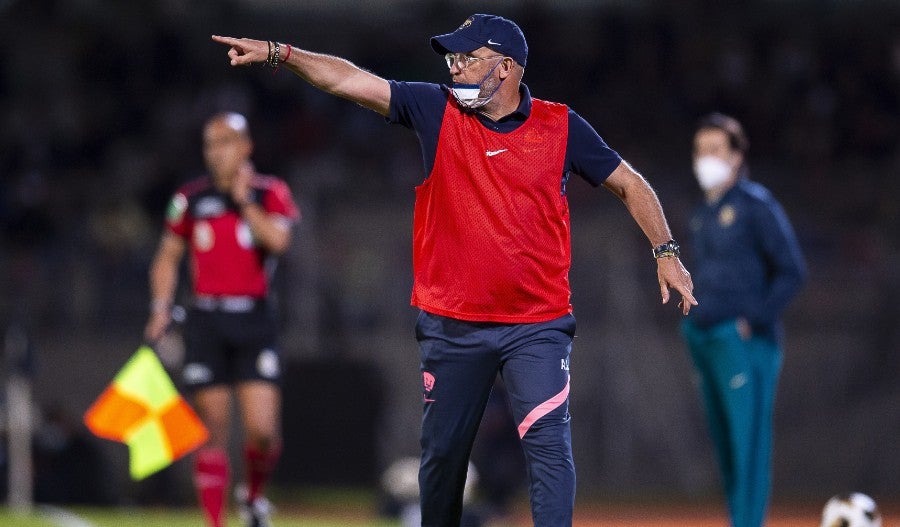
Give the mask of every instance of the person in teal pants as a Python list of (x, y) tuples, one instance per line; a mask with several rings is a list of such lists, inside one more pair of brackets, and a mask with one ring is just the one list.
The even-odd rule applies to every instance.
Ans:
[(749, 143), (741, 124), (731, 117), (715, 113), (701, 119), (694, 137), (693, 150), (694, 171), (705, 198), (692, 215), (689, 226), (694, 285), (704, 299), (682, 323), (681, 329), (698, 376), (733, 527), (758, 527), (763, 525), (771, 487), (772, 430), (775, 396), (783, 357), (781, 316), (785, 308), (800, 289), (806, 277), (805, 263), (793, 229), (783, 209), (767, 189), (749, 179), (745, 157)]

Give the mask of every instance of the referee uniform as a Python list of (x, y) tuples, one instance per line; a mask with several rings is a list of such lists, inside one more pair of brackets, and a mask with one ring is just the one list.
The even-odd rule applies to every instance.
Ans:
[[(202, 178), (183, 185), (171, 200), (166, 221), (168, 230), (189, 242), (194, 298), (184, 331), (186, 354), (182, 382), (192, 391), (207, 386), (253, 380), (280, 383), (280, 362), (276, 344), (277, 330), (273, 310), (267, 301), (268, 277), (274, 267), (274, 260), (254, 244), (250, 231), (230, 197), (215, 188), (210, 178)], [(251, 199), (265, 210), (295, 222), (300, 214), (286, 185), (280, 178), (258, 175), (253, 178)]]
[(275, 258), (290, 247), (292, 224), (299, 220), (299, 211), (284, 180), (256, 173), (250, 158), (253, 147), (246, 118), (234, 112), (221, 112), (210, 117), (203, 126), (203, 155), (208, 174), (181, 186), (171, 199), (166, 215), (166, 227), (150, 269), (151, 314), (144, 332), (148, 342), (161, 338), (171, 320), (170, 308), (176, 296), (182, 261), (188, 256), (193, 293), (184, 333), (185, 355), (181, 378), (209, 432), (209, 439), (194, 457), (194, 481), (202, 511), (209, 527), (224, 527), (226, 498), (230, 482), (230, 463), (227, 451), (231, 437), (234, 405), (239, 413), (244, 465), (243, 483), (236, 489), (239, 509), (248, 527), (266, 527), (271, 509), (262, 491), (280, 457), (281, 373), (275, 316), (267, 300), (270, 275), (274, 268)]

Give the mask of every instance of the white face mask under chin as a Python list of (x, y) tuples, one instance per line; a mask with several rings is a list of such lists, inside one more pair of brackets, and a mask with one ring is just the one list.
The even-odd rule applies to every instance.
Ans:
[(730, 164), (723, 159), (713, 156), (704, 156), (695, 160), (694, 165), (694, 170), (697, 181), (702, 190), (708, 191), (717, 187), (728, 181), (732, 173), (732, 168)]
[(452, 88), (453, 94), (460, 106), (467, 109), (476, 109), (485, 105), (490, 101), (492, 97), (480, 97), (481, 86), (478, 84), (455, 84)]
[(481, 96), (482, 86), (485, 82), (494, 72), (501, 62), (498, 62), (482, 79), (480, 83), (474, 84), (453, 83), (452, 92), (455, 98), (461, 107), (470, 110), (474, 110), (485, 106), (493, 97), (505, 79), (501, 80), (497, 84), (486, 96)]

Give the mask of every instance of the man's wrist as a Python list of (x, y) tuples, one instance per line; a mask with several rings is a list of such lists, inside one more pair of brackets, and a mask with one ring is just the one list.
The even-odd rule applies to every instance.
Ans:
[(150, 305), (150, 311), (154, 314), (158, 314), (169, 313), (171, 309), (172, 304), (171, 300), (160, 298), (151, 300)]
[(232, 196), (232, 201), (237, 208), (241, 209), (251, 205), (255, 204), (254, 197), (252, 192), (247, 192), (243, 197), (239, 198)]
[(675, 257), (680, 257), (680, 246), (673, 238), (657, 246), (652, 249), (652, 254), (655, 259)]
[(237, 201), (235, 201), (235, 205), (238, 211), (238, 212), (242, 213), (248, 208), (255, 204), (252, 200), (248, 199), (247, 200)]

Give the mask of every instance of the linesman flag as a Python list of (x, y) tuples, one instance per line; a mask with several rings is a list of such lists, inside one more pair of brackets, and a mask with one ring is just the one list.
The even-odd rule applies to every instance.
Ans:
[(148, 345), (142, 345), (114, 378), (112, 382), (85, 413), (84, 422), (91, 431), (99, 437), (125, 443), (129, 446), (130, 464), (130, 473), (133, 480), (140, 480), (164, 468), (204, 443), (208, 437), (208, 431), (190, 406), (180, 395), (153, 350)]

